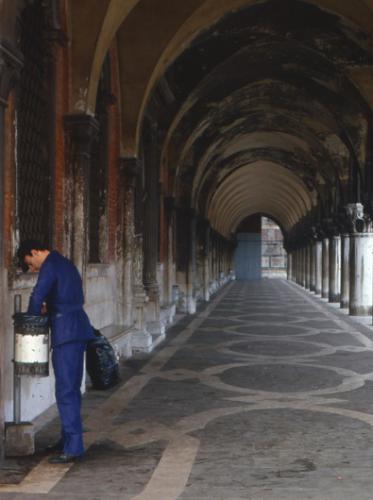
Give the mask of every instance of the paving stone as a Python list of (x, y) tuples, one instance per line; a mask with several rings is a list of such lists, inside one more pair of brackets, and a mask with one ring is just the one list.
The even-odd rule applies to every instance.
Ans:
[[(34, 457), (11, 463), (2, 472), (3, 482), (13, 483), (0, 488), (0, 498), (6, 500), (39, 500), (43, 498), (71, 500), (143, 499), (160, 500), (325, 500), (371, 500), (373, 488), (373, 379), (373, 330), (297, 286), (282, 280), (265, 280), (258, 282), (239, 282), (229, 285), (208, 304), (203, 304), (193, 317), (185, 317), (168, 331), (167, 340), (152, 353), (122, 364), (122, 383), (108, 391), (88, 391), (83, 400), (83, 412), (87, 450), (84, 460), (65, 470), (47, 466), (44, 447), (58, 436), (59, 426), (57, 417), (36, 434), (36, 453)], [(23, 481), (28, 472), (33, 480)]]

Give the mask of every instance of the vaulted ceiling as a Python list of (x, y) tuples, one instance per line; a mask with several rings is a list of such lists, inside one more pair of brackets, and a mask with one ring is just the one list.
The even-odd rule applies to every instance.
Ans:
[[(206, 217), (216, 230), (229, 237), (245, 217), (257, 212), (265, 213), (276, 219), (288, 234), (304, 219), (337, 216), (345, 204), (360, 200), (370, 207), (373, 189), (371, 169), (373, 157), (370, 141), (372, 121), (371, 108), (373, 101), (373, 1), (342, 2), (335, 0), (313, 1), (287, 0), (250, 1), (228, 0), (188, 0), (181, 2), (167, 0), (97, 1), (97, 11), (88, 10), (93, 1), (71, 1), (71, 22), (73, 37), (74, 76), (72, 108), (77, 111), (94, 112), (95, 91), (102, 61), (108, 46), (115, 38), (118, 47), (122, 113), (122, 153), (138, 156), (144, 115), (151, 116), (161, 129), (160, 160), (168, 193)], [(87, 27), (76, 26), (82, 14), (93, 18)]]

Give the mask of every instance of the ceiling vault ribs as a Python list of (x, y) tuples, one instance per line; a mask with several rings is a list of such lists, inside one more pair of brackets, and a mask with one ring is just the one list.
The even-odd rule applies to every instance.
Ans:
[[(362, 200), (373, 213), (371, 164), (372, 158), (369, 136), (371, 132), (373, 97), (373, 10), (364, 1), (342, 2), (335, 0), (189, 0), (181, 3), (170, 0), (133, 0), (126, 2), (103, 0), (93, 16), (87, 45), (74, 53), (76, 64), (83, 63), (73, 84), (75, 109), (93, 113), (97, 78), (106, 49), (113, 43), (117, 48), (121, 95), (122, 155), (139, 156), (142, 146), (143, 117), (157, 123), (159, 139), (156, 152), (166, 195), (175, 198), (178, 205), (192, 208), (219, 232), (230, 238), (244, 217), (257, 211), (277, 219), (287, 236), (305, 221), (319, 225), (323, 218), (338, 218), (346, 204)], [(77, 31), (74, 14), (87, 12), (89, 1), (74, 2), (72, 31)]]

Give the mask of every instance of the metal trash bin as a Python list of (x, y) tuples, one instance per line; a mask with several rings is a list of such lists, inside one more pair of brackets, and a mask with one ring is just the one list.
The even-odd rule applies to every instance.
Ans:
[(25, 313), (14, 313), (14, 332), (15, 338), (14, 361), (15, 375), (45, 376), (49, 376), (49, 321), (48, 316), (35, 316)]

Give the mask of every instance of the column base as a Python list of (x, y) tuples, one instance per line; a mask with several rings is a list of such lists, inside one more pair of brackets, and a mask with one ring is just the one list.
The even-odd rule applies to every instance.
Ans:
[(197, 309), (197, 303), (195, 298), (191, 296), (185, 295), (180, 297), (178, 309), (178, 311), (183, 313), (190, 314), (195, 314)]
[(348, 309), (349, 307), (349, 301), (341, 301), (340, 306), (340, 308), (344, 309)]
[(195, 314), (197, 309), (197, 302), (195, 298), (193, 297), (189, 297), (187, 303), (187, 312), (190, 314)]
[(167, 306), (162, 306), (160, 312), (160, 319), (161, 323), (167, 327), (167, 325), (171, 325), (173, 323), (176, 312), (176, 304), (174, 303)]
[(209, 287), (209, 291), (210, 295), (214, 295), (217, 291), (219, 289), (219, 285), (217, 281), (216, 280), (212, 280), (214, 281), (211, 281)]
[(160, 319), (155, 321), (150, 321), (146, 323), (146, 329), (152, 336), (155, 335), (160, 335), (164, 337), (165, 335), (165, 326), (161, 323)]
[(349, 309), (349, 315), (354, 316), (368, 316), (372, 315), (372, 306), (350, 306)]
[(11, 457), (29, 456), (35, 454), (34, 428), (33, 424), (29, 422), (23, 422), (17, 423), (11, 422), (5, 424), (5, 455)]
[(329, 293), (329, 302), (332, 303), (339, 303), (340, 301), (340, 294), (337, 294)]
[(135, 355), (135, 353), (148, 353), (152, 351), (153, 345), (153, 341), (152, 336), (149, 332), (137, 330), (134, 330), (132, 334), (132, 351)]

